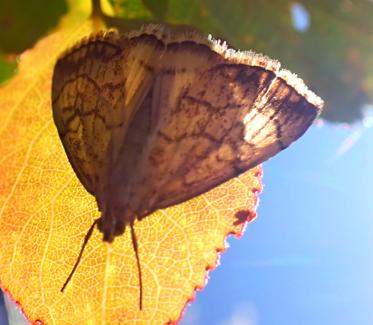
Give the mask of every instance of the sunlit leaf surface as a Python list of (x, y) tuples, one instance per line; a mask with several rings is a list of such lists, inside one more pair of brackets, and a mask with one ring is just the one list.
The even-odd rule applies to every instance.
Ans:
[(51, 113), (50, 92), (52, 68), (58, 54), (65, 48), (93, 30), (90, 22), (81, 17), (64, 24), (58, 31), (40, 41), (35, 48), (26, 52), (22, 56), (18, 74), (5, 86), (0, 89), (0, 154), (0, 284), (22, 307), (28, 318), (34, 323), (40, 321), (45, 324), (163, 324), (177, 320), (187, 301), (193, 297), (195, 289), (205, 286), (206, 270), (216, 266), (219, 251), (223, 250), (225, 237), (230, 233), (241, 234), (246, 221), (255, 215), (256, 193), (260, 188), (260, 168), (254, 169), (240, 177), (188, 202), (155, 213), (135, 225), (138, 238), (143, 271), (144, 291), (143, 312), (138, 309), (138, 281), (135, 257), (128, 232), (116, 239), (111, 246), (102, 242), (102, 235), (96, 230), (88, 245), (78, 270), (64, 293), (59, 292), (77, 257), (84, 236), (92, 222), (98, 215), (95, 201), (82, 187), (68, 162), (53, 123)]

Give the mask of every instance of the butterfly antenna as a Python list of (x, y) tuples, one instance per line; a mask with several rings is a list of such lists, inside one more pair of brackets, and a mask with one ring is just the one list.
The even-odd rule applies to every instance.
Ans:
[(132, 242), (136, 257), (138, 271), (139, 285), (139, 309), (142, 310), (143, 289), (142, 280), (142, 274), (140, 260), (139, 256), (138, 245), (136, 236), (134, 228), (134, 220), (132, 220), (130, 224), (131, 232), (131, 236)]
[(93, 232), (94, 228), (100, 219), (101, 218), (97, 218), (93, 223), (86, 234), (78, 257), (73, 268), (65, 282), (60, 291), (63, 292), (70, 281), (77, 268), (79, 264), (85, 248)]

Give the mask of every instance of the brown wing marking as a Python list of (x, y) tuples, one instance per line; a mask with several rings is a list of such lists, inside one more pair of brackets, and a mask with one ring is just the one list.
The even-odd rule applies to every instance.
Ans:
[[(89, 192), (96, 195), (106, 190), (98, 187), (105, 186), (106, 175), (111, 167), (107, 165), (116, 161), (127, 130), (136, 111), (152, 84), (153, 72), (146, 67), (158, 59), (157, 40), (148, 40), (145, 46), (139, 46), (137, 41), (112, 32), (105, 34), (101, 34), (84, 41), (59, 59), (55, 67), (52, 90), (53, 108), (53, 116), (68, 157), (78, 177)], [(109, 153), (113, 157), (106, 157)]]
[[(223, 60), (212, 51), (202, 57), (198, 52), (207, 49), (200, 45), (189, 52), (178, 43), (175, 50), (169, 45), (164, 59), (171, 63), (157, 77), (154, 88), (153, 102), (161, 106), (159, 121), (157, 126), (147, 143), (144, 155), (148, 155), (139, 168), (141, 172), (133, 186), (132, 201), (141, 216), (151, 211), (179, 203), (200, 194), (266, 160), (287, 146), (306, 130), (316, 115), (317, 111), (314, 106), (310, 104), (282, 79), (276, 76), (275, 72), (259, 67), (231, 63), (227, 60)], [(182, 50), (179, 61), (166, 56)], [(189, 58), (188, 70), (182, 65)], [(147, 184), (145, 188), (139, 184)], [(195, 45), (187, 44), (188, 48)], [(136, 198), (142, 198), (140, 203)]]
[[(99, 172), (104, 163), (105, 149), (108, 142), (108, 135), (106, 128), (107, 118), (104, 110), (111, 109), (121, 101), (123, 97), (123, 78), (121, 74), (121, 63), (122, 51), (117, 42), (118, 35), (111, 33), (106, 35), (101, 35), (82, 42), (59, 59), (55, 66), (52, 85), (52, 95), (53, 115), (57, 128), (68, 157), (78, 177), (89, 192), (93, 193), (99, 176)], [(98, 145), (92, 146), (94, 138)], [(116, 104), (112, 104), (112, 99)]]

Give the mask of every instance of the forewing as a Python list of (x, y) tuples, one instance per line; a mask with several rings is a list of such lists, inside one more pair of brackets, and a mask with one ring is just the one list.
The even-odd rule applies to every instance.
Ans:
[(115, 32), (108, 32), (99, 34), (81, 42), (58, 60), (54, 70), (52, 90), (53, 114), (56, 125), (67, 155), (79, 179), (88, 191), (96, 196), (105, 191), (107, 176), (113, 163), (118, 160), (118, 155), (128, 128), (139, 106), (152, 84), (154, 72), (149, 70), (148, 66), (154, 65), (159, 59), (158, 42), (151, 38), (139, 46), (137, 37), (120, 36)]
[(159, 110), (159, 121), (148, 144), (148, 155), (141, 168), (143, 174), (140, 180), (141, 184), (147, 184), (146, 190), (136, 185), (136, 190), (148, 192), (137, 196), (146, 199), (138, 204), (143, 207), (142, 215), (156, 209), (179, 203), (206, 191), (264, 161), (286, 147), (304, 133), (319, 112), (317, 106), (311, 103), (284, 79), (289, 79), (287, 73), (272, 70), (273, 62), (250, 65), (217, 53), (205, 45), (186, 41), (168, 44), (167, 51), (163, 57), (163, 64), (153, 90), (153, 110)]

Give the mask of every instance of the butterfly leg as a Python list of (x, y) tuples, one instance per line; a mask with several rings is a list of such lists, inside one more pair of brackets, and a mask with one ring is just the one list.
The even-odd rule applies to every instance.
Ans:
[(101, 218), (97, 218), (99, 219), (94, 220), (93, 224), (92, 224), (87, 233), (85, 236), (79, 255), (74, 265), (72, 270), (66, 280), (61, 289), (61, 292), (63, 292), (70, 281), (78, 266), (82, 256), (85, 248), (92, 234), (95, 227), (98, 223)]
[(134, 220), (131, 220), (130, 226), (131, 232), (131, 234), (132, 244), (135, 252), (137, 265), (138, 270), (139, 286), (139, 309), (142, 310), (143, 290), (142, 277), (142, 273), (139, 255), (137, 239), (136, 234), (134, 228)]

